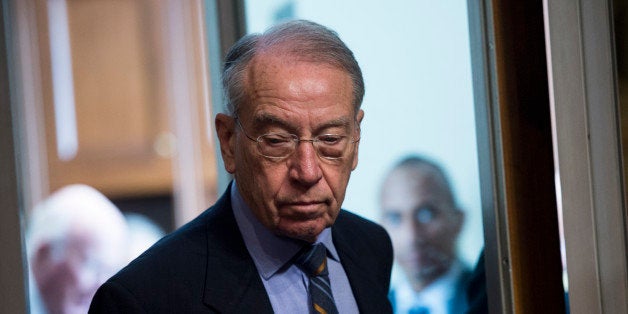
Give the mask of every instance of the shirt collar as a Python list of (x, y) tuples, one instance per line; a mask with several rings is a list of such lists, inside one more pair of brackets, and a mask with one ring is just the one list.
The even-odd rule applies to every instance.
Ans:
[[(305, 242), (289, 238), (278, 236), (266, 228), (255, 216), (250, 208), (245, 202), (238, 190), (235, 180), (231, 189), (231, 198), (234, 215), (248, 251), (252, 257), (260, 275), (267, 280), (283, 268), (304, 245)], [(317, 238), (317, 242), (323, 243), (327, 249), (330, 257), (335, 260), (339, 261), (338, 255), (333, 243), (331, 228), (326, 228)]]
[(426, 287), (420, 292), (415, 292), (405, 277), (397, 282), (395, 289), (396, 296), (395, 298), (399, 309), (409, 309), (415, 306), (419, 305), (428, 307), (432, 313), (446, 313), (448, 302), (454, 297), (456, 290), (456, 283), (464, 268), (460, 261), (455, 260), (447, 272), (435, 281)]
[(462, 266), (458, 261), (454, 261), (448, 272), (428, 286), (419, 294), (419, 298), (423, 300), (424, 303), (429, 305), (432, 308), (441, 308), (445, 313), (447, 303), (432, 302), (436, 300), (445, 300), (449, 301), (455, 295), (457, 279), (463, 271)]

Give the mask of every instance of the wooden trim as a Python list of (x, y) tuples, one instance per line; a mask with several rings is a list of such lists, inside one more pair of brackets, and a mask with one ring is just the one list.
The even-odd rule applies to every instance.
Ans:
[(508, 227), (510, 258), (501, 262), (510, 263), (513, 292), (514, 312), (519, 313), (564, 313), (564, 299), (555, 189), (551, 130), (543, 24), (543, 9), (541, 1), (492, 0), (494, 35), (494, 47), (500, 122), (505, 184), (506, 212)]

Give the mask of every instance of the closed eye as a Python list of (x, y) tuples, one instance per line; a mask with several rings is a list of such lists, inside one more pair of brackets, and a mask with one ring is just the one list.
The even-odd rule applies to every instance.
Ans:
[(326, 135), (321, 135), (316, 138), (321, 144), (327, 145), (332, 146), (330, 145), (335, 145), (341, 142), (344, 138), (345, 137), (341, 135), (329, 134), (324, 134)]
[(287, 145), (294, 141), (294, 137), (289, 134), (273, 133), (269, 133), (271, 134), (267, 134), (260, 136), (259, 141), (260, 141), (267, 145), (274, 146), (280, 146)]

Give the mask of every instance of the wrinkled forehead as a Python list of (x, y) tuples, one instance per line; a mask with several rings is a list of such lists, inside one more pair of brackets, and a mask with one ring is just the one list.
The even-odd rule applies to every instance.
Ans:
[(306, 55), (301, 55), (279, 48), (275, 48), (258, 52), (246, 65), (245, 75), (244, 79), (245, 83), (249, 83), (253, 80), (262, 78), (276, 73), (282, 71), (288, 71), (303, 65), (308, 65), (315, 68), (328, 69), (333, 69), (343, 73), (350, 82), (351, 80), (350, 73), (345, 70), (338, 62), (335, 62), (331, 59), (321, 59)]
[[(328, 98), (329, 104), (333, 104), (335, 111), (346, 111), (354, 120), (357, 113), (353, 105), (354, 98), (351, 78), (349, 74), (341, 68), (325, 63), (306, 61), (290, 56), (286, 57), (282, 55), (268, 54), (263, 54), (255, 57), (247, 67), (244, 82), (246, 97), (242, 104), (238, 115), (246, 115), (258, 110), (259, 103), (258, 99), (263, 97), (270, 98), (279, 96), (287, 98), (279, 100), (292, 100), (297, 103), (301, 102), (306, 103), (310, 100), (306, 97), (319, 97), (323, 99)], [(307, 73), (309, 77), (302, 74)]]

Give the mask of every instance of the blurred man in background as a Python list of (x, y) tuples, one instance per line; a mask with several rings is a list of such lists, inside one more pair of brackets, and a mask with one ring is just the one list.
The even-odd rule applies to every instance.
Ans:
[(87, 313), (90, 302), (97, 288), (107, 279), (128, 262), (127, 225), (123, 216), (116, 206), (97, 190), (85, 185), (72, 185), (60, 189), (35, 207), (28, 227), (27, 244), (31, 276), (31, 313), (47, 313), (51, 314), (62, 313)]
[(411, 156), (398, 163), (387, 175), (382, 186), (380, 198), (382, 213), (382, 223), (389, 233), (392, 239), (396, 261), (405, 275), (405, 280), (395, 280), (391, 289), (391, 299), (396, 313), (428, 314), (447, 313), (463, 313), (467, 306), (465, 288), (470, 272), (456, 256), (456, 243), (464, 222), (464, 213), (458, 208), (449, 182), (441, 167), (428, 159), (418, 156)]

